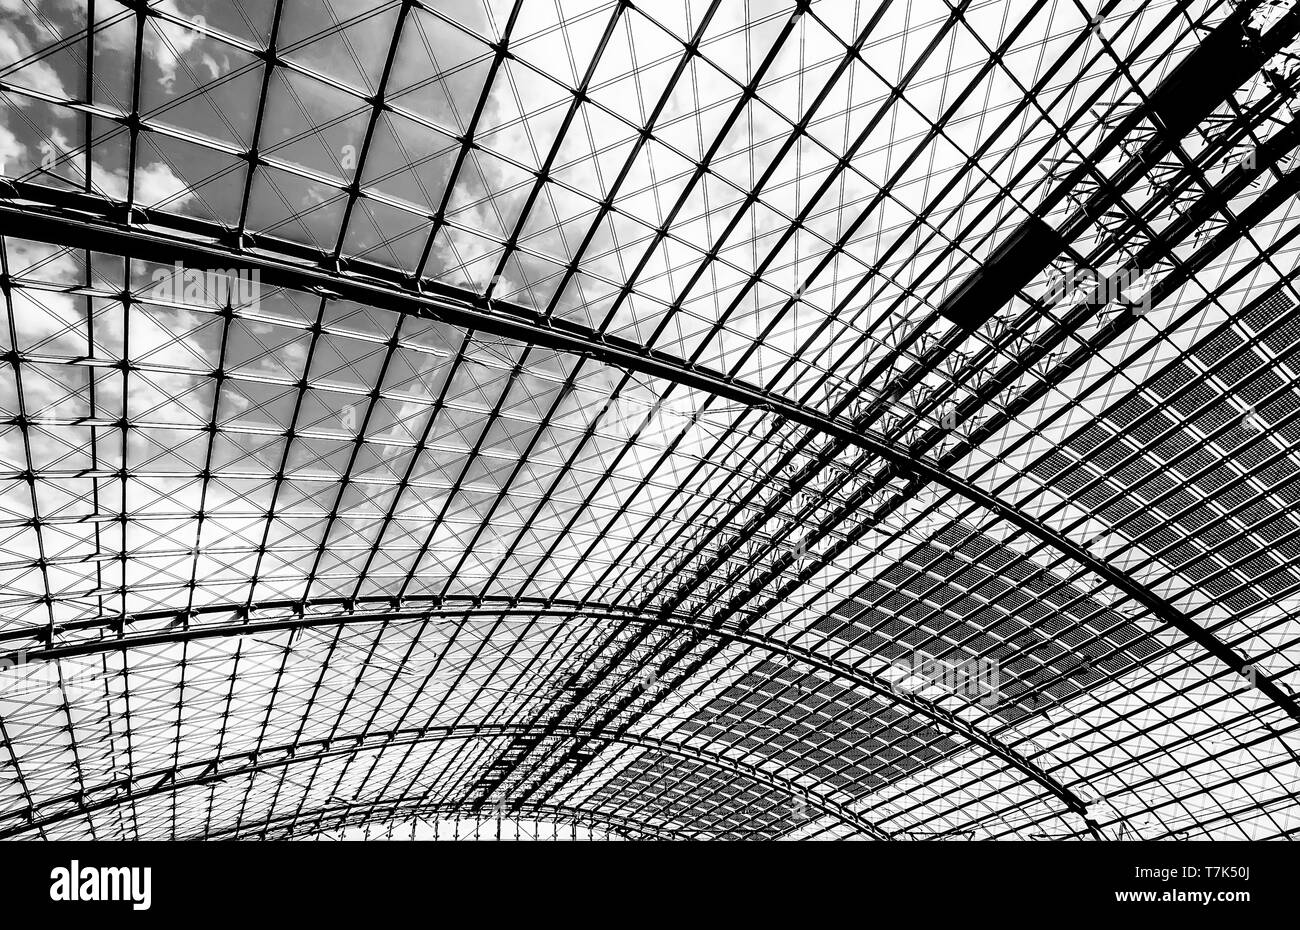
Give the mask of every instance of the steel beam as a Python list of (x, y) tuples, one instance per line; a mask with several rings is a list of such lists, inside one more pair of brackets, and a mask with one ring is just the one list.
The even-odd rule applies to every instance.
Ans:
[[(308, 830), (294, 829), (294, 837), (375, 822), (377, 810), (383, 819), (455, 817), (488, 822), (497, 818), (493, 815), (488, 816), (466, 804), (443, 803), (423, 804), (392, 799), (378, 803), (360, 802), (317, 808), (303, 815), (284, 814), (232, 828), (224, 828), (201, 838), (213, 840), (265, 839), (268, 832), (283, 824), (306, 823)], [(509, 808), (509, 819), (530, 819), (557, 823), (600, 824), (612, 831), (633, 839), (639, 834), (658, 840), (680, 840), (685, 838), (670, 827), (652, 824), (589, 807), (528, 802)], [(326, 827), (324, 819), (338, 816), (337, 820)]]
[[(216, 242), (185, 238), (178, 230), (167, 232), (114, 222), (102, 209), (98, 216), (64, 205), (24, 203), (0, 197), (0, 216), (22, 231), (22, 237), (80, 248), (111, 252), (165, 264), (180, 261), (191, 267), (228, 268), (233, 264), (253, 269), (269, 284), (328, 294), (396, 312), (414, 314), (569, 353), (592, 357), (604, 363), (699, 390), (766, 412), (863, 449), (896, 466), (901, 472), (935, 483), (993, 513), (1077, 562), (1148, 609), (1160, 622), (1173, 627), (1236, 672), (1244, 674), (1251, 664), (1160, 596), (1011, 505), (935, 466), (886, 438), (860, 432), (843, 418), (829, 417), (812, 408), (727, 375), (616, 336), (603, 334), (565, 319), (547, 319), (533, 311), (445, 286), (429, 292), (411, 291), (390, 272), (388, 281), (360, 271), (360, 263), (336, 271), (259, 251), (239, 251)], [(1266, 677), (1257, 675), (1259, 689), (1291, 717), (1300, 722), (1300, 709), (1293, 698)], [(103, 201), (68, 193), (61, 200), (80, 199), (105, 208)], [(205, 225), (201, 221), (189, 220), (186, 226)]]
[(795, 799), (804, 799), (808, 805), (870, 837), (887, 841), (892, 836), (845, 805), (806, 789), (793, 780), (708, 750), (643, 735), (582, 727), (529, 725), (508, 723), (414, 728), (353, 734), (256, 749), (131, 776), (39, 802), (35, 806), (0, 813), (0, 840), (16, 837), (31, 831), (43, 831), (55, 824), (152, 797), (296, 764), (414, 744), (537, 734), (554, 738), (588, 739), (652, 750), (687, 761), (711, 766), (731, 776), (742, 776)]
[[(903, 474), (934, 483), (991, 512), (1079, 564), (1145, 607), (1162, 624), (1173, 627), (1239, 675), (1252, 674), (1252, 664), (1169, 602), (1026, 513), (949, 473), (887, 438), (859, 431), (849, 422), (735, 378), (616, 336), (604, 334), (569, 320), (547, 318), (528, 308), (496, 301), (444, 284), (412, 287), (395, 272), (353, 261), (329, 269), (327, 259), (307, 260), (309, 251), (280, 242), (284, 255), (260, 249), (239, 250), (223, 243), (224, 230), (203, 220), (154, 215), (141, 226), (114, 221), (112, 205), (101, 199), (24, 184), (0, 184), (0, 215), (27, 238), (83, 249), (109, 251), (148, 261), (205, 268), (244, 267), (258, 272), (264, 282), (360, 302), (398, 313), (413, 314), (568, 353), (590, 357), (607, 364), (702, 391), (762, 411), (855, 446), (893, 464)], [(1295, 720), (1300, 721), (1300, 704), (1263, 673), (1253, 670), (1255, 684), (1268, 699)], [(39, 193), (55, 198), (42, 203), (27, 199)]]
[[(336, 606), (347, 612), (333, 614), (307, 612), (302, 602), (284, 601), (257, 605), (262, 610), (293, 610), (293, 616), (264, 620), (243, 619), (222, 623), (176, 626), (145, 633), (127, 634), (119, 616), (77, 622), (78, 631), (100, 627), (117, 635), (23, 651), (21, 658), (27, 661), (49, 661), (229, 636), (263, 635), (309, 628), (374, 623), (407, 622), (441, 616), (449, 621), (479, 615), (489, 618), (511, 613), (526, 617), (548, 616), (564, 620), (604, 619), (647, 626), (691, 631), (722, 643), (737, 643), (799, 662), (872, 693), (929, 720), (1014, 767), (1058, 799), (1073, 813), (1085, 814), (1085, 802), (1067, 786), (1008, 745), (938, 705), (914, 693), (895, 688), (890, 681), (856, 667), (822, 656), (807, 648), (749, 630), (717, 626), (682, 615), (650, 615), (590, 602), (478, 596), (472, 597), (407, 598), (401, 607), (358, 613), (353, 610), (358, 603), (388, 604), (392, 599), (379, 596), (357, 600), (335, 598), (312, 601), (312, 609)], [(238, 613), (243, 603), (207, 605), (188, 612), (189, 620), (198, 620), (205, 614)], [(176, 611), (157, 611), (132, 617), (132, 622), (174, 620)], [(0, 641), (14, 642), (25, 631), (8, 631), (0, 636)], [(26, 633), (29, 637), (44, 634), (46, 627)]]

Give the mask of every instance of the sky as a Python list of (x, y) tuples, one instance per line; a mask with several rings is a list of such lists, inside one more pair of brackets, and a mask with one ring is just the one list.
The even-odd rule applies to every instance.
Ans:
[[(374, 107), (401, 4), (355, 0), (287, 2), (275, 42), (285, 64), (265, 73), (273, 3), (165, 0), (143, 24), (137, 151), (120, 119), (132, 111), (137, 20), (126, 6), (96, 0), (92, 66), (87, 68), (84, 1), (0, 0), (0, 174), (211, 222), (542, 310), (782, 392), (821, 412), (874, 387), (862, 379), (907, 334), (938, 340), (948, 329), (934, 308), (1055, 181), (1051, 165), (1089, 147), (1193, 42), (1185, 27), (1156, 29), (1169, 4), (1122, 3), (1098, 20), (1095, 4), (969, 2), (955, 24), (947, 2), (896, 2), (867, 30), (876, 3), (815, 2), (778, 46), (791, 3), (722, 2), (671, 87), (706, 5), (678, 0), (618, 12), (615, 3), (525, 0), (509, 34), (510, 60), (491, 68), (511, 16), (509, 4), (461, 0), (406, 14), (379, 114)], [(726, 520), (755, 521), (759, 506), (742, 492), (773, 470), (797, 437), (767, 419), (692, 391), (563, 355), (311, 293), (267, 286), (227, 318), (215, 301), (159, 299), (151, 284), (177, 270), (25, 240), (17, 229), (3, 239), (13, 289), (0, 342), (25, 354), (20, 373), (0, 371), (0, 416), (35, 418), (30, 433), (0, 426), (0, 630), (145, 611), (190, 611), (278, 599), (506, 595), (584, 599), (632, 609), (665, 569), (697, 569), (719, 546), (704, 530)], [(60, 687), (12, 739), (48, 756), (49, 792), (92, 773), (203, 756), (203, 752), (406, 719), (410, 708), (453, 722), (518, 711), (529, 685), (588, 656), (615, 623), (575, 631), (533, 617), (464, 632), (411, 624), (268, 639), (246, 653), (228, 642), (158, 650), (141, 659), (135, 714), (150, 750), (104, 740), (82, 760), (53, 736), (68, 715), (95, 734), (99, 696), (65, 710)], [(1287, 229), (1287, 218), (1219, 262), (954, 466), (956, 473), (1073, 532), (1187, 608), (1205, 603), (1192, 581), (1042, 482), (1034, 469), (1133, 394), (1276, 279), (1289, 250), (1209, 302), (1199, 300)], [(927, 490), (889, 517), (881, 536), (852, 543), (840, 568), (822, 564), (795, 597), (768, 606), (760, 627), (802, 637), (848, 596), (929, 547), (947, 524), (1029, 560), (1035, 549), (1003, 523)], [(790, 504), (752, 535), (769, 555), (800, 546), (800, 528), (829, 520), (853, 482)], [(891, 409), (897, 423), (935, 423), (970, 388), (938, 371)], [(759, 660), (711, 662), (657, 725), (689, 720)], [(116, 665), (86, 669), (114, 712), (126, 705)], [(979, 333), (963, 347), (991, 369), (1015, 356)], [(862, 461), (844, 451), (818, 479), (828, 487)], [(1101, 727), (1121, 712), (1100, 699), (1077, 719)], [(222, 704), (256, 722), (226, 741)], [(1135, 210), (1158, 192), (1144, 179), (1124, 199)], [(1088, 243), (1113, 269), (1123, 258), (1098, 235)], [(849, 657), (882, 668), (894, 657), (849, 648)], [(1238, 92), (1243, 107), (1269, 93), (1262, 79)], [(740, 91), (775, 49), (752, 100)], [(724, 562), (725, 582), (743, 583), (744, 560)], [(841, 69), (846, 49), (866, 29), (860, 54)], [(188, 692), (195, 710), (177, 715), (171, 706)], [(312, 783), (304, 793), (327, 800), (332, 785)], [(942, 780), (970, 791), (970, 778), (953, 771)], [(991, 405), (1001, 410), (1032, 372)], [(846, 538), (838, 525), (811, 544)], [(430, 673), (408, 682), (404, 662)]]

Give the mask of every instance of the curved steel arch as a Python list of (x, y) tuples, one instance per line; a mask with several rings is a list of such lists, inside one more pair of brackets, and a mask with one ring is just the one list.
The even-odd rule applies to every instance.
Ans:
[[(224, 828), (209, 835), (205, 839), (234, 841), (256, 837), (261, 839), (275, 824), (318, 821), (318, 827), (295, 831), (295, 835), (308, 835), (322, 831), (362, 825), (386, 816), (392, 820), (400, 816), (412, 818), (453, 815), (465, 815), (481, 821), (496, 819), (462, 804), (444, 803), (421, 803), (409, 800), (388, 799), (380, 802), (357, 802), (325, 808), (317, 808), (305, 814), (285, 814), (233, 828)], [(563, 823), (600, 823), (620, 832), (645, 834), (657, 840), (678, 840), (684, 838), (674, 830), (625, 817), (618, 814), (580, 806), (526, 802), (510, 808), (509, 815), (513, 820), (535, 814), (538, 819)], [(327, 828), (319, 822), (332, 811), (346, 811), (344, 816)], [(391, 808), (385, 814), (375, 812), (383, 808)]]
[[(1181, 610), (1127, 575), (1015, 507), (933, 465), (897, 443), (856, 430), (850, 423), (744, 382), (613, 335), (445, 285), (424, 294), (424, 282), (409, 282), (377, 265), (337, 262), (332, 270), (305, 249), (285, 248), (285, 257), (224, 246), (225, 231), (215, 224), (190, 218), (156, 217), (174, 223), (169, 234), (111, 221), (111, 204), (87, 195), (59, 193), (28, 183), (9, 183), (10, 197), (0, 196), (0, 216), (20, 222), (24, 237), (66, 246), (113, 252), (165, 264), (178, 260), (197, 267), (228, 267), (232, 261), (256, 270), (267, 283), (341, 297), (395, 312), (432, 318), (577, 355), (590, 356), (602, 362), (700, 390), (775, 415), (870, 452), (907, 473), (935, 483), (990, 512), (1060, 552), (1142, 605), (1160, 622), (1175, 629), (1240, 675), (1252, 674), (1257, 688), (1287, 715), (1300, 722), (1300, 704), (1271, 679)], [(182, 237), (181, 232), (206, 237), (206, 242)], [(33, 195), (44, 198), (38, 202), (18, 203)]]
[[(410, 604), (436, 600), (437, 606), (408, 610), (400, 608), (364, 613), (305, 615), (262, 621), (242, 621), (102, 639), (26, 652), (25, 659), (50, 660), (204, 639), (277, 632), (314, 627), (427, 619), (444, 610), (449, 620), (479, 613), (492, 616), (516, 612), (526, 616), (589, 617), (693, 631), (715, 639), (739, 643), (797, 661), (854, 684), (930, 720), (1016, 768), (1065, 804), (1070, 811), (1084, 816), (1087, 804), (1062, 782), (1001, 741), (919, 695), (896, 688), (878, 676), (822, 656), (809, 649), (748, 630), (732, 629), (678, 616), (658, 614), (651, 616), (598, 603), (521, 598), (448, 596), (437, 598), (405, 598)], [(235, 612), (238, 606), (217, 604), (194, 609), (190, 614)], [(312, 606), (356, 603), (351, 598), (314, 599)], [(303, 606), (297, 602), (287, 601), (259, 607), (271, 609), (294, 609)], [(137, 616), (161, 619), (175, 617), (176, 611), (157, 611)], [(391, 598), (376, 596), (355, 601), (391, 602)], [(118, 626), (119, 618), (98, 621), (104, 627)], [(1089, 830), (1100, 839), (1100, 833), (1089, 823)], [(78, 629), (94, 624), (81, 621)], [(0, 639), (14, 637), (12, 631)]]
[[(716, 753), (663, 740), (652, 736), (613, 732), (586, 727), (562, 726), (539, 727), (522, 724), (482, 724), (458, 726), (437, 726), (345, 735), (237, 753), (132, 776), (39, 802), (36, 806), (0, 813), (0, 839), (6, 839), (123, 804), (301, 762), (428, 742), (505, 737), (540, 733), (549, 737), (594, 739), (649, 749), (747, 778), (795, 798), (804, 799), (813, 807), (875, 839), (889, 840), (891, 835), (844, 805), (804, 789), (788, 779)], [(21, 823), (2, 825), (17, 818)]]

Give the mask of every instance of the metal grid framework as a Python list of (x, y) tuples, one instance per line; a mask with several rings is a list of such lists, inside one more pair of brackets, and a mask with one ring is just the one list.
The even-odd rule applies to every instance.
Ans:
[[(204, 838), (392, 835), (440, 821), (479, 835), (669, 838), (1279, 838), (1299, 832), (1300, 478), (1300, 292), (1295, 275), (1300, 10), (1285, 2), (1098, 0), (663, 0), (16, 0), (0, 5), (0, 653), (0, 838)], [(906, 671), (917, 658), (991, 673), (975, 691)]]

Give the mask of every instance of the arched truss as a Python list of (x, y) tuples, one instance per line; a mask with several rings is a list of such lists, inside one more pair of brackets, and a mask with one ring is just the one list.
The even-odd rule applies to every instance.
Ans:
[[(167, 620), (157, 632), (96, 636), (74, 645), (32, 649), (24, 654), (24, 660), (45, 662), (112, 651), (185, 642), (211, 637), (252, 636), (343, 623), (396, 623), (418, 619), (432, 622), (466, 620), (478, 614), (490, 618), (515, 612), (528, 617), (552, 616), (567, 621), (600, 618), (694, 632), (723, 643), (736, 643), (761, 649), (785, 660), (798, 662), (870, 692), (923, 717), (1016, 768), (1061, 800), (1071, 814), (1085, 814), (1086, 806), (1077, 794), (1015, 750), (969, 724), (951, 711), (876, 674), (822, 656), (811, 650), (751, 631), (707, 625), (685, 617), (669, 615), (640, 616), (603, 605), (510, 600), (449, 598), (421, 606), (418, 598), (400, 608), (354, 612), (356, 604), (313, 603), (311, 616), (303, 604), (258, 604), (260, 610), (282, 615), (276, 619), (258, 621), (247, 616), (222, 623), (202, 623), (203, 614), (236, 615), (239, 605), (213, 605), (188, 615), (184, 626), (175, 626), (173, 613), (131, 617), (133, 628)], [(119, 617), (103, 621), (102, 628), (126, 633)], [(328, 612), (330, 608), (343, 608), (347, 613)]]
[[(182, 754), (193, 693), (211, 695), (192, 715), (257, 732), (250, 773), (272, 745), (297, 755), (314, 714), (385, 713), (403, 674), (450, 655), (391, 634), (405, 620), (445, 615), (520, 631), (515, 728), (501, 752), (459, 755), (398, 809), (425, 810), (435, 786), (470, 811), (500, 800), (523, 809), (616, 776), (638, 731), (706, 741), (695, 760), (772, 779), (764, 752), (857, 803), (827, 811), (871, 835), (1028, 834), (1066, 809), (1095, 837), (1235, 824), (1247, 835), (1294, 833), (1271, 795), (1242, 806), (1225, 790), (1296, 762), (1292, 546), (1290, 329), (1299, 299), (1285, 260), (1294, 247), (1295, 68), (1280, 57), (1300, 27), (1293, 5), (1167, 2), (1143, 17), (1108, 1), (1089, 23), (1057, 23), (1052, 5), (1036, 1), (987, 39), (959, 3), (900, 27), (897, 1), (834, 23), (830, 4), (804, 3), (738, 27), (715, 0), (675, 24), (626, 1), (539, 26), (518, 2), (476, 24), (415, 0), (330, 0), (332, 25), (304, 18), (293, 0), (206, 5), (207, 17), (141, 0), (87, 10), (78, 25), (12, 13), (21, 58), (0, 68), (17, 170), (2, 170), (5, 430), (12, 596), (0, 639), (49, 664), (95, 656), (108, 712), (124, 726), (95, 735), (94, 712), (68, 695), (0, 704), (0, 763), (13, 770), (0, 821), (31, 815), (37, 832), (95, 803), (139, 829), (137, 801), (173, 793), (179, 771), (207, 784), (227, 759)], [(252, 271), (302, 312), (295, 344), (246, 349), (285, 321), (227, 299), (196, 310), (148, 291), (151, 270), (173, 264)], [(916, 649), (1005, 663), (1011, 699), (999, 707), (897, 692), (868, 668)], [(651, 379), (650, 402), (593, 473), (579, 452), (608, 442), (589, 421), (575, 443), (556, 438), (589, 360), (612, 372), (596, 420)], [(889, 90), (855, 139), (835, 143), (816, 131), (840, 81), (870, 72)], [(489, 431), (522, 421), (505, 403), (536, 368), (561, 387), (534, 391), (508, 479), (493, 483)], [(165, 730), (133, 728), (151, 685), (178, 676), (171, 767), (139, 768)], [(697, 146), (668, 132), (674, 88), (710, 86), (703, 70), (735, 85), (692, 115), (719, 119)], [(426, 425), (403, 436), (392, 373), (445, 355), (441, 387), (418, 407)], [(957, 118), (987, 75), (1018, 83), (980, 144), (960, 149)], [(238, 523), (211, 502), (258, 476), (253, 561), (206, 538)], [(938, 113), (912, 103), (908, 83), (961, 41), (973, 55)], [(801, 103), (760, 159), (753, 112), (797, 73)], [(354, 501), (380, 446), (407, 449), (389, 504)], [(900, 193), (941, 142), (963, 152), (922, 210)], [(1051, 304), (1040, 285), (1075, 265), (1114, 270), (1082, 302)], [(482, 666), (475, 691), (458, 676), (436, 704), (482, 699), (491, 635), (456, 643), (463, 668)], [(309, 408), (334, 384), (361, 425), (341, 441), (310, 420)], [(1094, 296), (1142, 271), (1161, 327)], [(1012, 178), (1004, 147), (1032, 102), (1047, 140)], [(1064, 54), (1017, 75), (1011, 55), (1040, 29), (1072, 36)], [(884, 699), (880, 706), (780, 682), (796, 663)], [(638, 447), (659, 412), (686, 394), (694, 400), (654, 463)], [(267, 702), (231, 717), (241, 661), (267, 664)], [(301, 455), (313, 455), (332, 502), (304, 532)], [(911, 32), (914, 57), (896, 80), (874, 71), (886, 30)], [(598, 622), (573, 641), (533, 637), (532, 618), (579, 613)], [(459, 580), (504, 511), (524, 522), (468, 583)], [(889, 209), (903, 222), (856, 274), (841, 271)], [(776, 219), (772, 238), (752, 232), (752, 261), (727, 246), (761, 208)], [(507, 502), (519, 475), (553, 471), (532, 511)], [(174, 331), (158, 354), (148, 327), (206, 319), (218, 343)], [(585, 140), (613, 160), (575, 184), (569, 159)], [(451, 449), (464, 463), (443, 489), (415, 467)], [(83, 66), (84, 87), (69, 92), (77, 61), (134, 58), (124, 80)], [(993, 765), (963, 779), (938, 764), (975, 745)], [(692, 190), (729, 206), (689, 238)], [(230, 387), (273, 426), (246, 427), (223, 411)], [(414, 548), (387, 545), (416, 507), (430, 530)], [(717, 317), (672, 343), (696, 305), (692, 290), (716, 302)], [(895, 106), (921, 118), (917, 136), (880, 139)], [(778, 168), (830, 158), (797, 185), (787, 208)], [(745, 125), (751, 173), (739, 180), (724, 141)], [(350, 686), (335, 679), (354, 635), (371, 635)], [(633, 129), (626, 148), (596, 146), (596, 117)], [(672, 53), (611, 78), (609, 62), (660, 45)], [(270, 739), (285, 701), (304, 708), (294, 739)], [(724, 42), (739, 36), (754, 55), (743, 74), (729, 75)], [(879, 182), (854, 159), (884, 144), (892, 158)], [(524, 76), (558, 95), (531, 113), (519, 91)], [(472, 534), (441, 540), (461, 509), (481, 521)], [(451, 443), (468, 408), (483, 426), (478, 440)], [(1232, 411), (1246, 403), (1260, 441), (1243, 440)], [(199, 673), (202, 661), (230, 662), (228, 687)], [(617, 803), (652, 821), (654, 792)], [(188, 514), (174, 514), (186, 477), (201, 489)], [(297, 691), (279, 683), (300, 662), (315, 678)], [(41, 752), (38, 734), (72, 733), (70, 747)], [(579, 224), (558, 206), (578, 195), (592, 212)], [(547, 506), (560, 516), (540, 543), (532, 525)], [(386, 684), (370, 664), (389, 649), (397, 667)], [(680, 478), (665, 497), (650, 482), (659, 467)], [(247, 367), (298, 361), (297, 379)], [(332, 134), (344, 157), (302, 151)], [(81, 132), (42, 134), (32, 112)], [(427, 676), (399, 718), (433, 697)], [(501, 124), (504, 85), (523, 114)], [(124, 150), (125, 173), (102, 161), (111, 143)], [(721, 439), (700, 437), (725, 402)], [(420, 567), (432, 566), (442, 593), (425, 592)], [(84, 324), (51, 312), (84, 302)], [(407, 349), (433, 323), (442, 341)], [(91, 550), (61, 542), (79, 524)], [(746, 294), (764, 308), (744, 330)], [(1204, 548), (1191, 555), (1161, 520)], [(281, 451), (257, 462), (257, 435)], [(49, 401), (58, 380), (86, 386)], [(156, 195), (169, 174), (190, 187)], [(198, 131), (191, 106), (217, 114)], [(818, 326), (782, 328), (813, 311)], [(834, 184), (864, 183), (856, 201)], [(445, 149), (411, 151), (427, 135)]]
[[(373, 805), (340, 805), (318, 809), (303, 817), (281, 816), (262, 823), (245, 825), (236, 830), (213, 834), (212, 839), (276, 839), (276, 827), (291, 827), (290, 836), (310, 836), (328, 831), (371, 824), (377, 821), (395, 823), (407, 820), (461, 819), (494, 822), (501, 820), (494, 813), (472, 810), (462, 806), (435, 804), (417, 807), (381, 803)], [(588, 808), (543, 804), (526, 804), (508, 814), (511, 820), (526, 819), (585, 827), (596, 827), (630, 839), (672, 841), (684, 839), (670, 830), (619, 816), (616, 812)]]
[[(478, 296), (465, 291), (441, 299), (360, 284), (340, 275), (314, 274), (267, 259), (251, 259), (226, 247), (205, 247), (174, 238), (161, 241), (159, 236), (62, 215), (33, 214), (30, 203), (19, 209), (0, 204), (0, 216), (6, 213), (25, 226), (31, 236), (69, 244), (111, 246), (116, 251), (162, 262), (175, 261), (203, 267), (217, 267), (234, 262), (258, 268), (269, 280), (306, 289), (325, 286), (359, 302), (452, 320), (471, 329), (486, 329), (528, 343), (553, 344), (567, 351), (590, 355), (606, 363), (706, 391), (802, 425), (870, 453), (893, 466), (896, 472), (916, 480), (934, 483), (995, 514), (1083, 566), (1148, 609), (1159, 622), (1171, 626), (1239, 675), (1252, 665), (1171, 604), (1128, 576), (1046, 525), (971, 484), (953, 476), (906, 449), (855, 429), (852, 424), (766, 393), (754, 387), (680, 359), (658, 356), (641, 346), (607, 346), (610, 338), (592, 331), (574, 332), (551, 321), (544, 325), (519, 319), (519, 309), (478, 311)], [(1300, 124), (1293, 124), (1260, 153), (1260, 167), (1243, 170), (1224, 187), (1241, 188), (1300, 142)], [(1262, 673), (1255, 681), (1268, 698), (1296, 720), (1300, 720), (1300, 704)], [(1265, 215), (1300, 190), (1300, 178), (1271, 187), (1267, 201), (1260, 201)], [(1210, 199), (1217, 204), (1227, 196)], [(810, 577), (815, 568), (804, 569)]]
[[(56, 798), (34, 810), (5, 815), (6, 826), (0, 826), (0, 838), (11, 838), (118, 806), (134, 804), (161, 793), (171, 793), (330, 757), (352, 755), (374, 747), (384, 750), (426, 742), (476, 740), (536, 734), (538, 727), (485, 723), (458, 727), (436, 727), (407, 731), (348, 734), (313, 743), (307, 742), (216, 758), (184, 767), (138, 775), (130, 780), (94, 786), (74, 796)], [(606, 732), (559, 726), (545, 727), (544, 735), (558, 739), (584, 739), (621, 744), (716, 768), (727, 776), (746, 779), (780, 793), (780, 800), (772, 801), (772, 808), (789, 809), (799, 800), (850, 829), (851, 833), (884, 840), (890, 836), (833, 798), (802, 788), (797, 783), (718, 754), (640, 734)]]

